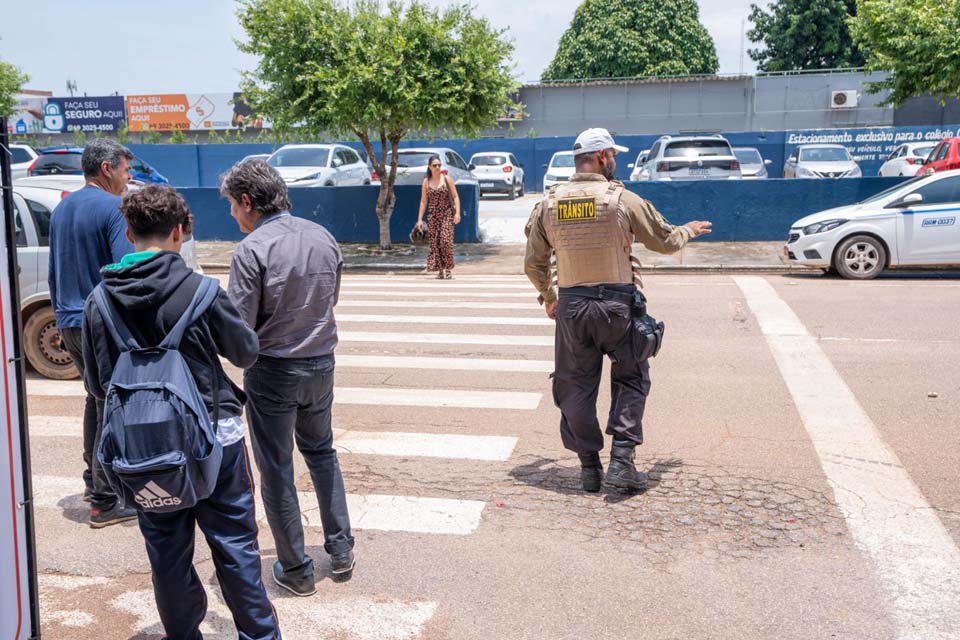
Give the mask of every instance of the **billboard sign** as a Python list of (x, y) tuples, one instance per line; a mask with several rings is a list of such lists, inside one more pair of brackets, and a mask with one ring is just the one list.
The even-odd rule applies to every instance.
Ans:
[(101, 132), (106, 133), (115, 132), (122, 128), (126, 115), (124, 100), (123, 96), (107, 96), (103, 97), (80, 97), (76, 98), (60, 97), (47, 98), (43, 113), (43, 133), (71, 133), (75, 132), (92, 133)]
[(197, 131), (245, 128), (259, 128), (263, 126), (262, 120), (253, 117), (252, 111), (243, 99), (242, 93), (229, 93), (179, 94), (132, 95), (126, 97), (128, 126), (131, 132), (148, 131)]

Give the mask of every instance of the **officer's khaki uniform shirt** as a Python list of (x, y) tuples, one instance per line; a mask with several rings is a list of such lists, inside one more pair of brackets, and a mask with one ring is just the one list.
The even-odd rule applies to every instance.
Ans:
[[(671, 225), (650, 203), (630, 191), (624, 190), (620, 198), (619, 213), (622, 225), (630, 231), (635, 241), (658, 253), (669, 254), (678, 251), (693, 237), (688, 227)], [(541, 295), (544, 303), (552, 303), (557, 297), (551, 279), (550, 260), (553, 250), (547, 238), (542, 221), (543, 208), (541, 203), (536, 204), (525, 228), (527, 239), (524, 271)], [(600, 174), (575, 173), (571, 178), (571, 182), (584, 181), (608, 181)]]

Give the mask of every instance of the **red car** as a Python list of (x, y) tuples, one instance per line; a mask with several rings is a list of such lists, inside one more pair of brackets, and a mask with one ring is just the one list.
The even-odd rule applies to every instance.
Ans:
[(960, 137), (944, 138), (934, 149), (927, 158), (923, 165), (919, 169), (916, 174), (920, 176), (953, 169), (960, 169)]

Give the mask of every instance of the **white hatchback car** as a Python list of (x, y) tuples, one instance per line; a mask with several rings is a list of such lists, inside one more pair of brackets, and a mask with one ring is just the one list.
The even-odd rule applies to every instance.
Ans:
[(473, 155), (470, 159), (469, 164), (474, 167), (472, 172), (479, 182), (480, 196), (495, 193), (506, 194), (511, 200), (524, 195), (524, 174), (523, 167), (512, 153), (506, 152), (480, 152)]
[(882, 177), (909, 176), (914, 176), (938, 143), (934, 142), (922, 142), (918, 143), (905, 143), (898, 146), (888, 157), (877, 174)]
[(336, 186), (367, 185), (371, 184), (371, 173), (366, 164), (355, 150), (343, 145), (331, 144), (288, 144), (275, 151), (266, 161), (275, 168), (289, 187), (313, 187)]
[(859, 203), (828, 210), (802, 218), (791, 225), (783, 257), (785, 262), (835, 270), (844, 277), (854, 279), (875, 279), (886, 267), (933, 267), (960, 264), (960, 226), (956, 223), (960, 210), (960, 169), (914, 178), (883, 191)]
[(33, 163), (40, 155), (29, 145), (21, 144), (10, 144), (9, 148), (11, 156), (11, 171), (13, 179), (21, 178), (26, 176), (29, 169)]
[(543, 180), (543, 191), (545, 192), (551, 187), (556, 184), (569, 181), (572, 176), (575, 172), (575, 165), (573, 151), (561, 151), (553, 154), (549, 163), (543, 167), (546, 171)]
[(654, 143), (638, 172), (634, 168), (638, 180), (655, 180), (659, 181), (741, 179), (742, 175), (739, 161), (736, 157), (729, 142), (719, 134), (706, 136), (663, 136)]

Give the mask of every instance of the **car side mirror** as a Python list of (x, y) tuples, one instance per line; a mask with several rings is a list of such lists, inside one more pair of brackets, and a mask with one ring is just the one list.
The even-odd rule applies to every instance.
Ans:
[(923, 203), (923, 198), (922, 194), (916, 193), (912, 193), (905, 196), (901, 199), (890, 204), (888, 208), (907, 208), (911, 206), (918, 205)]
[(773, 160), (767, 159), (764, 160), (764, 165), (767, 166), (771, 165)]
[(635, 167), (635, 163), (629, 163), (628, 166), (628, 168), (633, 169)]
[(334, 158), (332, 164), (333, 168), (339, 168), (343, 164), (342, 160), (338, 158)]
[(543, 169), (547, 169), (548, 167), (548, 165), (547, 164), (543, 164), (542, 167)]
[(476, 165), (474, 163), (470, 163), (468, 166), (468, 170), (472, 171), (476, 169)]

